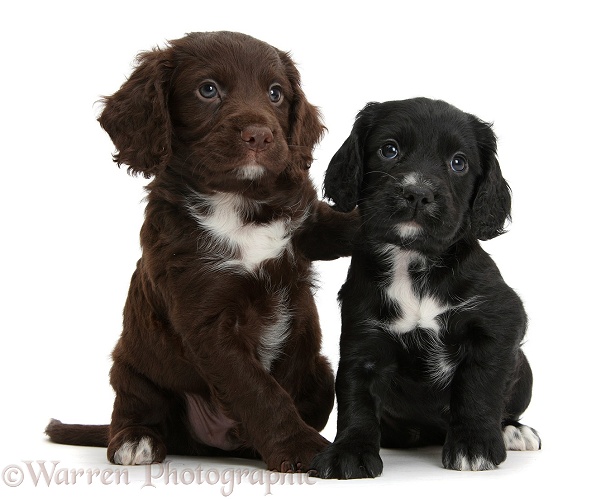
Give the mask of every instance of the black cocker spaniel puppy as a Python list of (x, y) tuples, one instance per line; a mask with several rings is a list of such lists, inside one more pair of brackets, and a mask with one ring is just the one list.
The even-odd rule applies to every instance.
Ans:
[(362, 223), (345, 284), (339, 294), (342, 311), (341, 355), (336, 384), (338, 403), (338, 432), (334, 443), (316, 457), (311, 466), (321, 478), (355, 478), (379, 476), (383, 469), (379, 446), (400, 448), (424, 445), (443, 445), (443, 466), (455, 470), (491, 470), (506, 459), (506, 450), (538, 450), (542, 444), (535, 430), (518, 422), (531, 399), (532, 371), (521, 349), (527, 321), (522, 302), (516, 293), (506, 284), (492, 259), (477, 242), (500, 235), (510, 214), (511, 196), (496, 157), (496, 138), (490, 125), (444, 102), (418, 98), (409, 100), (369, 104), (359, 113), (350, 136), (334, 156), (325, 176), (325, 194), (344, 212), (359, 206)]

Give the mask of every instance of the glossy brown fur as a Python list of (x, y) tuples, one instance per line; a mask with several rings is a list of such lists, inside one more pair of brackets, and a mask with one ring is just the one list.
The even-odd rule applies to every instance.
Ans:
[[(307, 102), (299, 84), (299, 75), (288, 54), (243, 34), (220, 32), (194, 33), (140, 56), (138, 66), (125, 84), (106, 101), (99, 121), (117, 146), (116, 162), (128, 165), (130, 172), (154, 178), (148, 187), (148, 201), (141, 238), (143, 252), (131, 282), (124, 313), (124, 329), (114, 351), (110, 380), (116, 394), (111, 426), (65, 425), (53, 419), (46, 431), (55, 442), (88, 445), (108, 445), (108, 459), (116, 463), (118, 448), (149, 436), (153, 462), (160, 462), (169, 453), (200, 455), (222, 454), (261, 457), (270, 470), (302, 470), (328, 442), (317, 432), (325, 426), (333, 404), (333, 374), (327, 361), (320, 353), (321, 333), (312, 291), (311, 261), (348, 255), (357, 223), (355, 215), (339, 214), (318, 199), (308, 173), (312, 150), (324, 131), (316, 108)], [(193, 210), (207, 218), (213, 208), (208, 202), (215, 193), (231, 193), (247, 206), (240, 214), (247, 226), (262, 226), (285, 219), (293, 233), (282, 255), (264, 261), (250, 272), (223, 264), (242, 255), (199, 226)], [(217, 446), (198, 438), (194, 424), (189, 424), (186, 394), (229, 426), (214, 435), (224, 444)], [(264, 333), (280, 313), (290, 314), (289, 333), (268, 369), (259, 353)], [(262, 150), (253, 150), (240, 135), (254, 124), (271, 130), (273, 140)], [(264, 176), (246, 181), (238, 174), (246, 163), (265, 166)], [(220, 90), (220, 99), (203, 99), (198, 93), (203, 81), (214, 81)], [(272, 103), (267, 91), (273, 82), (282, 88), (283, 101)]]

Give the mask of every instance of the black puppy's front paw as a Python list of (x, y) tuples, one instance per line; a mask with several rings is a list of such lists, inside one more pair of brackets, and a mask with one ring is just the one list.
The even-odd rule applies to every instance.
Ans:
[(332, 444), (314, 458), (311, 465), (313, 471), (313, 475), (320, 478), (331, 479), (335, 478), (340, 479), (373, 478), (380, 475), (383, 470), (383, 464), (379, 454), (379, 448), (375, 446), (358, 443), (345, 443), (337, 442)]
[(446, 439), (443, 449), (442, 462), (446, 469), (462, 471), (478, 471), (493, 470), (502, 462), (506, 459), (506, 451), (501, 431), (493, 431), (483, 430), (481, 431), (465, 431), (449, 432)]

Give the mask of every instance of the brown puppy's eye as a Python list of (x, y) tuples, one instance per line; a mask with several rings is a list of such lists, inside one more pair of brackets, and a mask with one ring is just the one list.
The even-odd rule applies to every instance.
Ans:
[(282, 101), (283, 95), (282, 89), (280, 85), (274, 84), (269, 89), (269, 97), (272, 103), (278, 103)]
[(468, 165), (467, 159), (462, 155), (458, 154), (453, 157), (453, 158), (450, 163), (452, 170), (458, 173), (462, 172), (467, 169)]
[(211, 82), (207, 82), (199, 87), (199, 92), (202, 97), (206, 99), (212, 99), (218, 96), (219, 94), (218, 90), (215, 84)]
[(399, 149), (396, 143), (392, 142), (388, 142), (380, 148), (379, 153), (383, 158), (388, 160), (396, 158), (399, 154)]

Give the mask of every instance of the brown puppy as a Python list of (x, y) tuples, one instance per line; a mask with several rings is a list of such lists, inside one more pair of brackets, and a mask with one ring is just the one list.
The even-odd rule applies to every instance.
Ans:
[(116, 397), (110, 426), (65, 425), (53, 419), (46, 431), (53, 441), (61, 443), (108, 446), (108, 459), (115, 464), (144, 464), (162, 461), (168, 454), (260, 456), (271, 470), (305, 470), (314, 455), (328, 444), (318, 432), (325, 426), (333, 404), (333, 375), (328, 362), (320, 353), (321, 334), (312, 291), (311, 260), (349, 255), (358, 219), (334, 211), (318, 199), (308, 173), (313, 148), (324, 131), (316, 108), (308, 103), (301, 89), (298, 71), (287, 54), (249, 36), (231, 32), (193, 33), (140, 56), (135, 71), (117, 93), (107, 98), (99, 121), (117, 147), (116, 163), (128, 165), (129, 172), (155, 178), (148, 186), (148, 201), (141, 236), (143, 253), (132, 279), (124, 313), (124, 329), (114, 352), (110, 378)]

